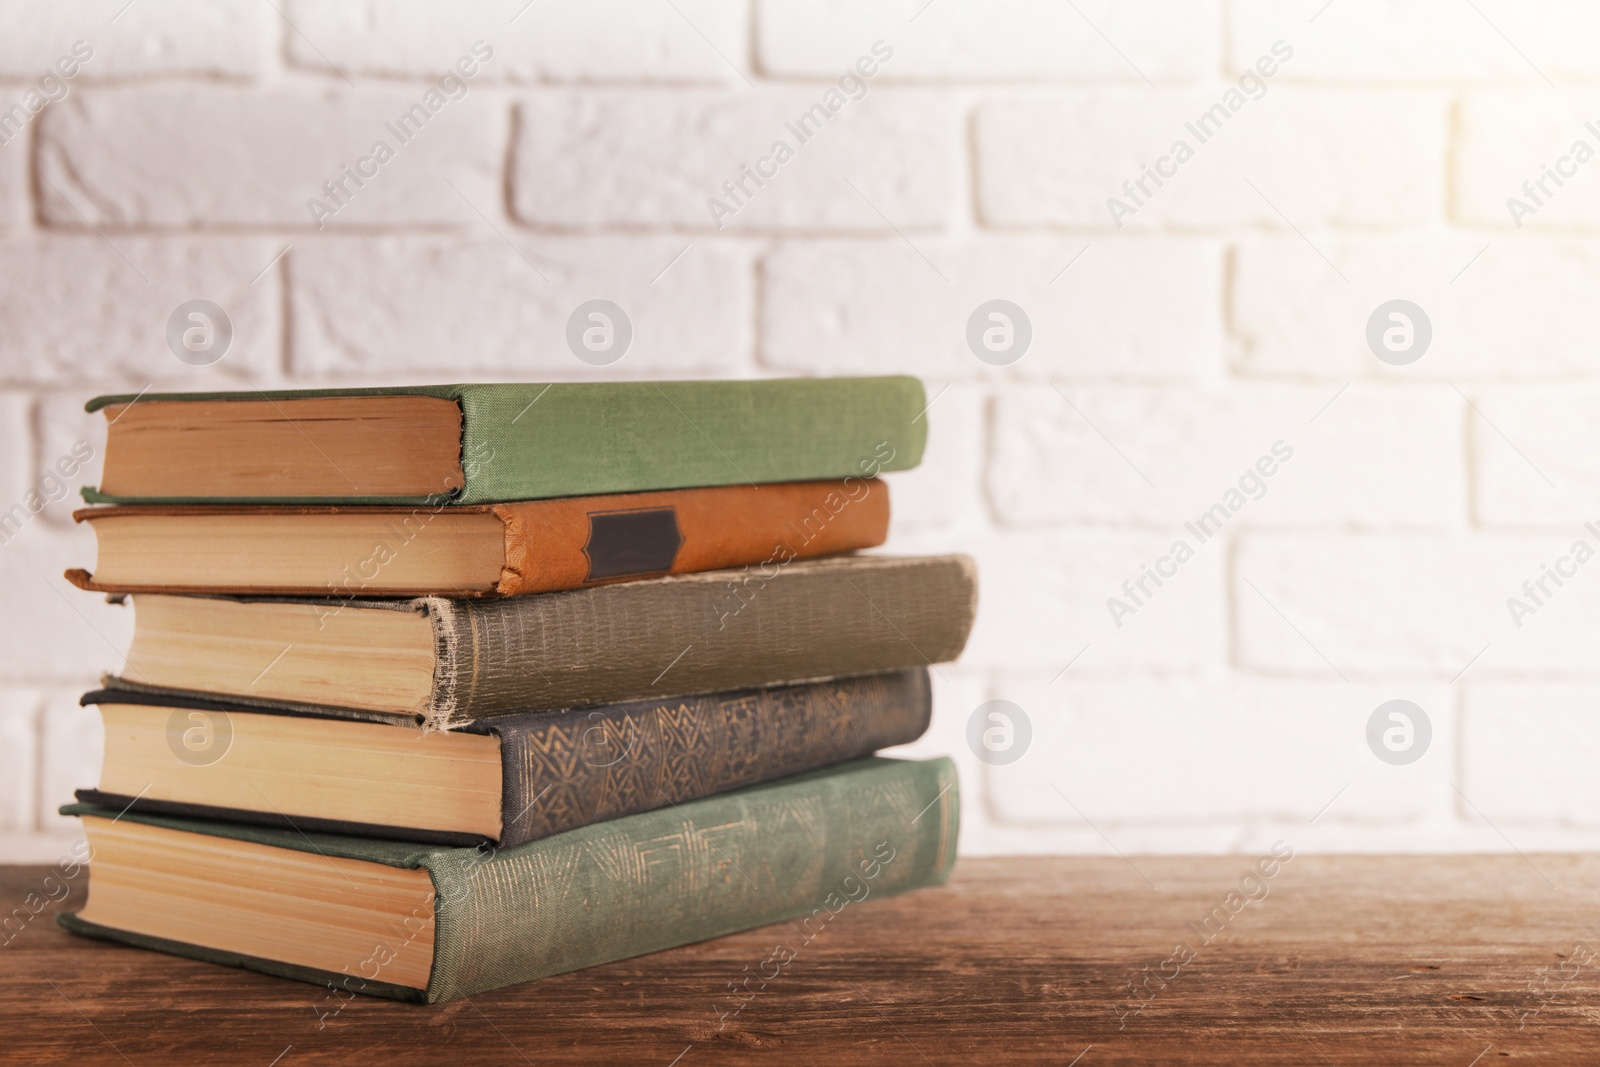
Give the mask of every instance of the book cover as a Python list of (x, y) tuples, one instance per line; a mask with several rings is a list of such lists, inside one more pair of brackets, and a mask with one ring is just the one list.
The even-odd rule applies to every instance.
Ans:
[[(818, 482), (774, 483), (565, 498), (492, 505), (356, 507), (325, 506), (131, 505), (79, 509), (73, 519), (90, 525), (100, 539), (102, 556), (131, 540), (144, 566), (124, 564), (110, 580), (81, 568), (66, 571), (66, 578), (82, 589), (112, 593), (149, 592), (357, 596), (511, 596), (580, 588), (604, 583), (761, 564), (786, 544), (797, 558), (812, 558), (878, 546), (886, 539), (890, 505), (887, 485), (878, 479), (850, 478)], [(436, 554), (463, 550), (449, 538), (462, 517), (478, 513), (498, 520), (502, 541), (497, 564), (485, 567), (464, 585), (427, 580), (437, 570)]]
[[(944, 882), (954, 864), (960, 818), (954, 766), (947, 760), (905, 761), (870, 758), (689, 803), (600, 823), (522, 845), (493, 851), (455, 849), (183, 819), (75, 805), (61, 810), (84, 819), (91, 847), (89, 894), (82, 911), (57, 917), (72, 932), (366, 993), (434, 1003), (677, 946), (785, 919), (815, 930), (852, 903)], [(112, 866), (96, 843), (128, 820), (164, 831), (143, 841), (175, 856), (202, 855), (208, 835), (321, 857), (305, 869), (313, 876), (332, 860), (426, 872), (432, 884), (428, 906), (373, 950), (338, 966), (307, 966), (306, 958), (328, 962), (327, 952), (289, 936), (289, 924), (251, 932), (216, 922), (219, 908), (241, 906), (196, 864), (175, 890), (195, 905), (173, 916), (97, 902), (97, 890), (134, 874)], [(393, 966), (409, 949), (429, 951), (428, 958)], [(335, 874), (322, 874), (330, 893), (346, 893)], [(96, 917), (106, 909), (121, 917), (113, 925)], [(400, 983), (400, 974), (426, 974)]]
[[(280, 402), (307, 398), (432, 397), (454, 401), (460, 408), (460, 488), (434, 495), (376, 496), (361, 491), (359, 466), (344, 472), (346, 480), (337, 493), (313, 497), (290, 494), (266, 497), (172, 494), (157, 497), (121, 495), (85, 488), (90, 503), (289, 503), (418, 504), (438, 501), (472, 504), (707, 486), (832, 479), (909, 469), (919, 464), (926, 439), (925, 393), (917, 378), (893, 377), (651, 382), (470, 384), (384, 388), (153, 394), (95, 397), (85, 409), (125, 411), (195, 401), (234, 401), (265, 405), (260, 416), (269, 419)], [(160, 456), (160, 467), (175, 486), (210, 470), (216, 461), (205, 448), (183, 446)], [(306, 434), (290, 422), (280, 433), (282, 449), (307, 449)], [(107, 471), (119, 462), (115, 437), (107, 445)]]
[[(274, 601), (223, 598), (133, 597), (137, 616), (159, 613), (163, 655), (143, 652), (148, 618), (138, 620), (125, 676), (107, 680), (108, 687), (207, 692), (251, 705), (317, 707), (336, 715), (344, 707), (417, 717), (441, 728), (531, 708), (564, 708), (818, 680), (925, 666), (954, 659), (967, 641), (977, 607), (976, 567), (969, 557), (881, 557), (868, 554), (623, 583), (542, 595), (488, 600), (429, 598), (412, 601)], [(367, 699), (340, 670), (344, 647), (319, 645), (352, 628), (362, 613), (384, 612), (383, 623), (418, 631), (381, 679), (395, 691), (420, 695), (390, 704)], [(215, 665), (223, 645), (250, 647), (229, 674)], [(173, 656), (173, 648), (189, 649), (186, 659)]]
[[(495, 736), (500, 742), (500, 834), (491, 841), (508, 847), (594, 823), (677, 804), (871, 755), (876, 750), (913, 742), (926, 731), (932, 709), (926, 668), (813, 683), (618, 704), (586, 710), (517, 713), (466, 725), (465, 731)], [(180, 782), (143, 782), (137, 794), (101, 789), (77, 791), (79, 802), (123, 810), (454, 845), (476, 845), (485, 837), (431, 824), (422, 828), (399, 819), (373, 823), (329, 814), (336, 802), (316, 795), (297, 797), (278, 789), (269, 803), (251, 784), (257, 776), (243, 757), (231, 751), (215, 762), (180, 768), (185, 775), (218, 781), (236, 803), (225, 806), (184, 802)], [(135, 703), (243, 715), (288, 713), (202, 698), (187, 699), (102, 689), (83, 696), (82, 705)], [(339, 775), (337, 763), (306, 752), (316, 775)], [(151, 736), (148, 742), (159, 749), (171, 739)]]

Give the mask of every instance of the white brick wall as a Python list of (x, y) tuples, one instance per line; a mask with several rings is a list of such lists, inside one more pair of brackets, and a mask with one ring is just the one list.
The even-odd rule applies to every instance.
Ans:
[(335, 217), (343, 227), (394, 227), (463, 224), (478, 219), (476, 205), (495, 203), (506, 121), (496, 103), (473, 91), (428, 117), (422, 133), (400, 126), (405, 142), (389, 130), (424, 94), (394, 87), (378, 90), (213, 88), (198, 94), (191, 87), (165, 86), (104, 93), (84, 91), (43, 117), (38, 134), (37, 162), (43, 195), (40, 209), (46, 223), (66, 229), (195, 230), (249, 227), (317, 228), (306, 200), (325, 197), (322, 183), (342, 177), (342, 167), (356, 168), (378, 140), (386, 140), (396, 154), (358, 189), (351, 178), (349, 206)]
[[(963, 847), (970, 852), (1253, 851), (1280, 837), (1314, 850), (1600, 848), (1600, 797), (1590, 770), (1600, 739), (1600, 563), (1581, 565), (1517, 619), (1507, 606), (1600, 522), (1600, 133), (1600, 12), (1585, 3), (1427, 0), (673, 0), (443, 2), (66, 0), (0, 8), (0, 512), (39, 489), (56, 459), (103, 431), (78, 408), (94, 392), (408, 380), (919, 373), (930, 387), (928, 464), (893, 481), (894, 550), (972, 552), (982, 567), (980, 618), (967, 656), (938, 670), (934, 729), (908, 753), (955, 755), (966, 790)], [(52, 811), (96, 773), (98, 728), (74, 697), (120, 661), (128, 613), (66, 586), (60, 570), (87, 562), (91, 541), (56, 499), (0, 548), (0, 577), (11, 598), (0, 641), (0, 859), (51, 858), (76, 831)], [(594, 297), (621, 303), (635, 326), (634, 346), (615, 367), (590, 369), (564, 348), (566, 316)], [(236, 330), (227, 358), (199, 369), (173, 359), (162, 339), (167, 315), (192, 297), (224, 305)], [(1378, 362), (1365, 340), (1369, 315), (1396, 297), (1417, 302), (1431, 318), (1431, 349), (1407, 367)], [(1031, 348), (1009, 367), (980, 362), (965, 341), (969, 317), (993, 298), (1020, 304), (1032, 324)], [(1423, 706), (1434, 736), (1412, 765), (1382, 763), (1367, 746), (1367, 718), (1391, 698)], [(967, 746), (968, 717), (991, 698), (1024, 707), (1033, 740), (1018, 762), (990, 766)], [(344, 175), (417, 103), (429, 121), (358, 187)], [(1195, 550), (1162, 585), (1126, 593), (1182, 539)], [(1242, 505), (1205, 543), (1185, 527), (1233, 492)], [(818, 103), (829, 116), (802, 145), (786, 125)], [(1258, 483), (1246, 475), (1280, 440), (1294, 452)], [(1520, 222), (1506, 203), (1560, 167)], [(93, 52), (62, 82), (52, 67), (81, 40)], [(482, 40), (471, 78), (439, 83)], [(763, 163), (783, 138), (794, 158)]]
[(74, 41), (84, 41), (93, 52), (76, 77), (94, 81), (168, 75), (205, 76), (243, 80), (263, 77), (268, 67), (271, 9), (261, 4), (215, 4), (205, 0), (149, 0), (124, 7), (122, 0), (64, 0), (49, 4), (7, 3), (6, 32), (0, 42), (0, 79), (33, 82), (62, 55), (69, 54)]
[[(1447, 100), (1441, 93), (1311, 90), (1278, 86), (1268, 79), (1265, 93), (1241, 109), (1203, 143), (1184, 127), (1218, 103), (1220, 90), (1086, 90), (1024, 98), (996, 95), (976, 108), (975, 129), (978, 212), (983, 221), (1001, 228), (1052, 226), (1116, 230), (1105, 199), (1116, 195), (1138, 210), (1124, 224), (1141, 229), (1211, 230), (1234, 227), (1285, 228), (1280, 211), (1298, 226), (1398, 227), (1435, 222), (1442, 208)], [(1142, 163), (1153, 165), (1186, 135), (1195, 154), (1161, 187), (1142, 205), (1122, 190), (1123, 181), (1139, 178)]]
[[(1222, 46), (1216, 30), (1217, 5), (1209, 0), (1086, 0), (1077, 7), (1043, 0), (949, 0), (933, 19), (918, 16), (920, 4), (858, 3), (850, 0), (804, 3), (793, 0), (761, 0), (757, 6), (760, 70), (771, 75), (830, 77), (854, 63), (863, 42), (888, 39), (897, 52), (885, 75), (895, 80), (1058, 81), (1137, 82), (1140, 70), (1158, 82), (1196, 81), (1215, 70)], [(1122, 43), (1127, 60), (1108, 47), (1099, 32)]]
[(764, 260), (765, 292), (763, 362), (778, 371), (839, 374), (906, 372), (933, 379), (1001, 377), (975, 359), (964, 338), (967, 319), (977, 305), (1002, 293), (1029, 311), (1033, 326), (1033, 341), (1018, 374), (1108, 380), (1187, 379), (1216, 364), (1221, 344), (1222, 250), (1212, 242), (1179, 240), (997, 239), (951, 243), (937, 239), (919, 240), (916, 251), (894, 236), (869, 242), (786, 241)]
[(534, 238), (519, 232), (512, 246), (481, 226), (464, 235), (334, 239), (315, 243), (293, 256), (288, 271), (294, 372), (321, 377), (373, 374), (449, 375), (471, 351), (470, 373), (511, 377), (569, 372), (573, 358), (563, 339), (571, 309), (601, 292), (628, 310), (636, 338), (613, 375), (710, 376), (735, 372), (747, 362), (751, 272), (750, 255), (742, 248), (676, 238)]
[[(1242, 239), (1235, 248), (1231, 307), (1238, 349), (1233, 368), (1243, 376), (1305, 379), (1318, 378), (1337, 384), (1359, 377), (1390, 381), (1429, 379), (1439, 382), (1470, 379), (1567, 380), (1592, 375), (1595, 331), (1600, 328), (1600, 307), (1586, 297), (1600, 281), (1600, 246), (1591, 239), (1548, 239), (1526, 229), (1513, 237), (1461, 227), (1461, 232), (1405, 232), (1379, 238), (1317, 235), (1315, 249), (1299, 238)], [(1376, 360), (1365, 342), (1364, 323), (1376, 305), (1399, 296), (1425, 307), (1434, 325), (1435, 356), (1397, 370)]]
[(746, 65), (749, 16), (743, 5), (711, 0), (676, 0), (670, 5), (651, 0), (609, 0), (601, 13), (579, 3), (527, 4), (525, 0), (497, 0), (465, 6), (451, 0), (413, 0), (402, 5), (373, 2), (322, 3), (317, 0), (292, 0), (284, 9), (298, 31), (286, 37), (288, 62), (317, 72), (394, 77), (435, 77), (452, 65), (474, 40), (484, 39), (497, 53), (484, 69), (485, 78), (520, 82), (629, 82), (720, 83), (740, 78), (728, 61)]
[[(816, 86), (733, 90), (565, 89), (529, 94), (518, 103), (511, 179), (513, 214), (532, 226), (560, 230), (612, 227), (701, 231), (732, 230), (928, 230), (950, 223), (957, 212), (962, 176), (960, 113), (950, 94), (919, 89), (881, 88), (868, 81), (858, 102), (829, 87), (843, 102), (837, 116), (798, 125), (829, 89)], [(721, 187), (740, 177), (742, 165), (772, 174), (761, 187), (748, 180), (749, 199), (736, 200)], [(788, 140), (795, 158), (781, 164), (761, 162), (778, 139)], [(706, 204), (714, 196), (736, 212), (719, 218)], [(807, 140), (787, 128), (795, 124)]]
[(1292, 35), (1298, 53), (1289, 77), (1294, 80), (1355, 84), (1466, 85), (1503, 82), (1537, 82), (1539, 71), (1563, 84), (1600, 78), (1600, 59), (1591, 47), (1600, 32), (1600, 11), (1581, 3), (1523, 4), (1513, 0), (1475, 0), (1472, 5), (1436, 0), (1340, 0), (1338, 11), (1324, 10), (1327, 0), (1233, 0), (1227, 33), (1233, 56), (1254, 55), (1261, 42)]
[[(86, 232), (19, 234), (0, 243), (0, 371), (10, 381), (45, 387), (58, 383), (121, 381), (142, 389), (154, 379), (180, 378), (194, 382), (275, 375), (281, 349), (281, 298), (278, 272), (266, 269), (285, 242), (264, 237), (103, 235)], [(179, 303), (199, 296), (226, 306), (235, 330), (228, 357), (203, 374), (171, 357), (164, 344), (165, 319)]]

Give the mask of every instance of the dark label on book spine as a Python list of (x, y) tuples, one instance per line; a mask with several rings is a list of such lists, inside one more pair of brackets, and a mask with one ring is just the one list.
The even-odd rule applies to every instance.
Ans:
[(670, 571), (683, 542), (675, 507), (589, 513), (589, 539), (582, 549), (590, 562), (586, 582), (663, 574)]

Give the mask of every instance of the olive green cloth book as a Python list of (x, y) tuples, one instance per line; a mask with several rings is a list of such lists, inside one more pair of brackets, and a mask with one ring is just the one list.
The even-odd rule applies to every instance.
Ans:
[(91, 851), (88, 899), (81, 911), (57, 917), (72, 932), (330, 986), (330, 990), (436, 1003), (785, 920), (797, 920), (775, 932), (783, 940), (815, 937), (852, 904), (946, 881), (954, 863), (960, 814), (955, 772), (950, 760), (908, 761), (870, 758), (660, 810), (619, 818), (506, 849), (447, 849), (379, 840), (180, 819), (80, 805), (61, 809), (83, 819)]
[(957, 658), (973, 625), (977, 599), (976, 564), (966, 556), (896, 557), (863, 555), (700, 573), (498, 600), (289, 600), (134, 594), (135, 634), (122, 676), (105, 680), (107, 687), (208, 694), (248, 705), (322, 711), (327, 715), (402, 717), (442, 728), (529, 709), (559, 709), (810, 681), (926, 666)]
[(915, 377), (883, 377), (708, 381), (469, 384), (381, 388), (146, 394), (96, 397), (85, 408), (103, 412), (109, 425), (101, 486), (83, 492), (94, 503), (485, 504), (585, 495), (858, 477), (914, 467), (921, 461), (926, 436), (925, 391)]

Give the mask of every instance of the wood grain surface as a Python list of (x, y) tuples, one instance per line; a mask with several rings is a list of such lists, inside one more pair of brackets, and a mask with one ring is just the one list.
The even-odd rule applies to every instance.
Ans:
[[(963, 860), (948, 887), (850, 905), (809, 943), (787, 923), (433, 1007), (334, 996), (321, 988), (72, 937), (42, 913), (24, 925), (13, 919), (0, 950), (0, 1062), (35, 1064), (479, 1064), (801, 1064), (818, 1067), (858, 1064), (1331, 1064), (1576, 1064), (1600, 1062), (1600, 856), (1488, 856), (1294, 857), (1268, 879), (1243, 884), (1257, 902), (1227, 907), (1253, 860), (1247, 857)], [(0, 901), (8, 912), (42, 889), (47, 868), (0, 868)], [(1218, 907), (1227, 923), (1206, 942), (1195, 928)], [(84, 889), (81, 873), (65, 906), (74, 909)], [(1179, 963), (1173, 949), (1186, 942), (1194, 957)]]

